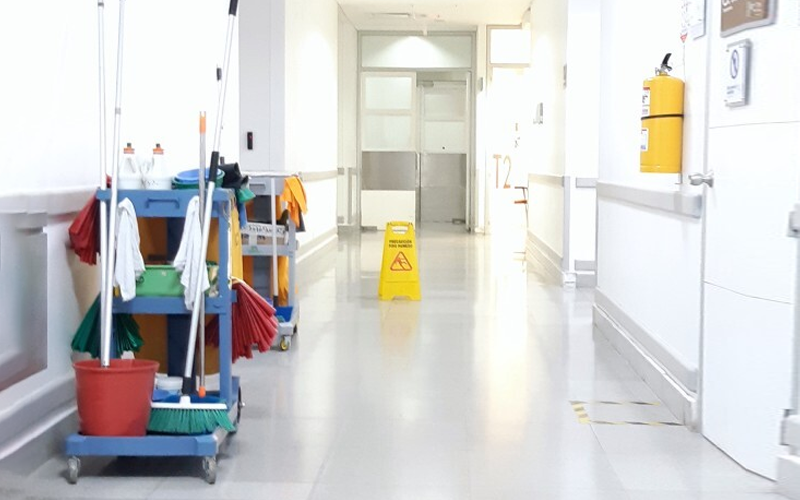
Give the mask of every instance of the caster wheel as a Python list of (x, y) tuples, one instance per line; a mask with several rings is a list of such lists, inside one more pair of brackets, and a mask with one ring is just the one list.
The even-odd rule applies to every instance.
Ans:
[(203, 457), (203, 470), (205, 475), (204, 480), (209, 484), (215, 484), (217, 475), (217, 462), (215, 457)]
[(68, 469), (68, 477), (67, 477), (69, 484), (77, 484), (80, 471), (81, 463), (79, 458), (73, 456), (68, 459), (67, 463)]
[(288, 351), (291, 346), (291, 339), (288, 337), (283, 337), (280, 342), (280, 349), (283, 351)]
[(237, 429), (241, 419), (242, 410), (245, 406), (245, 404), (242, 399), (242, 393), (241, 386), (238, 390), (237, 406), (236, 423)]

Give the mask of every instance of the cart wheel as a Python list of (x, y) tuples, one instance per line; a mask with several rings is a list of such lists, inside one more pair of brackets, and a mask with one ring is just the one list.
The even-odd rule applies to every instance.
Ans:
[(74, 456), (70, 456), (67, 461), (68, 471), (68, 477), (67, 477), (69, 484), (77, 484), (80, 471), (81, 463), (79, 458)]
[(217, 472), (217, 462), (215, 457), (203, 457), (203, 468), (205, 475), (205, 481), (209, 484), (215, 484), (216, 480)]
[(242, 391), (241, 387), (239, 387), (238, 391), (237, 408), (236, 423), (237, 429), (240, 422), (242, 410), (245, 406), (245, 404), (242, 399)]
[(291, 338), (287, 336), (283, 336), (280, 342), (280, 349), (283, 351), (288, 351), (291, 346)]

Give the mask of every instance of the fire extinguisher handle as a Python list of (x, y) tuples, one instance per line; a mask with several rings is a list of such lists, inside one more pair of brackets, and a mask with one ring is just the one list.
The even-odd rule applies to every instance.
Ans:
[(670, 58), (671, 60), (672, 53), (667, 53), (664, 58), (661, 65), (662, 68), (668, 70), (666, 71), (670, 71), (673, 69), (672, 68), (669, 64)]

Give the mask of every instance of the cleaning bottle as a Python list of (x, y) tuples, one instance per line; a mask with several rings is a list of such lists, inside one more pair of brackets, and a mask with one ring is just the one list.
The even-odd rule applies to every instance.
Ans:
[(144, 181), (145, 189), (152, 190), (167, 190), (171, 189), (172, 178), (167, 172), (165, 161), (164, 151), (160, 143), (156, 143), (153, 153), (152, 162), (149, 169), (144, 175)]
[(119, 189), (126, 190), (135, 190), (142, 189), (143, 185), (142, 177), (135, 154), (135, 151), (130, 142), (126, 146), (123, 150), (123, 160), (120, 166), (119, 177), (118, 181), (119, 185)]

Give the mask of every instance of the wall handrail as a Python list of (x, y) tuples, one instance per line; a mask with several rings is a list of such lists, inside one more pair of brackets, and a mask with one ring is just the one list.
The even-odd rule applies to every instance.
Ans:
[(597, 197), (605, 200), (618, 201), (667, 212), (686, 217), (700, 219), (703, 213), (704, 199), (702, 193), (685, 193), (677, 191), (651, 189), (607, 182), (597, 182)]

